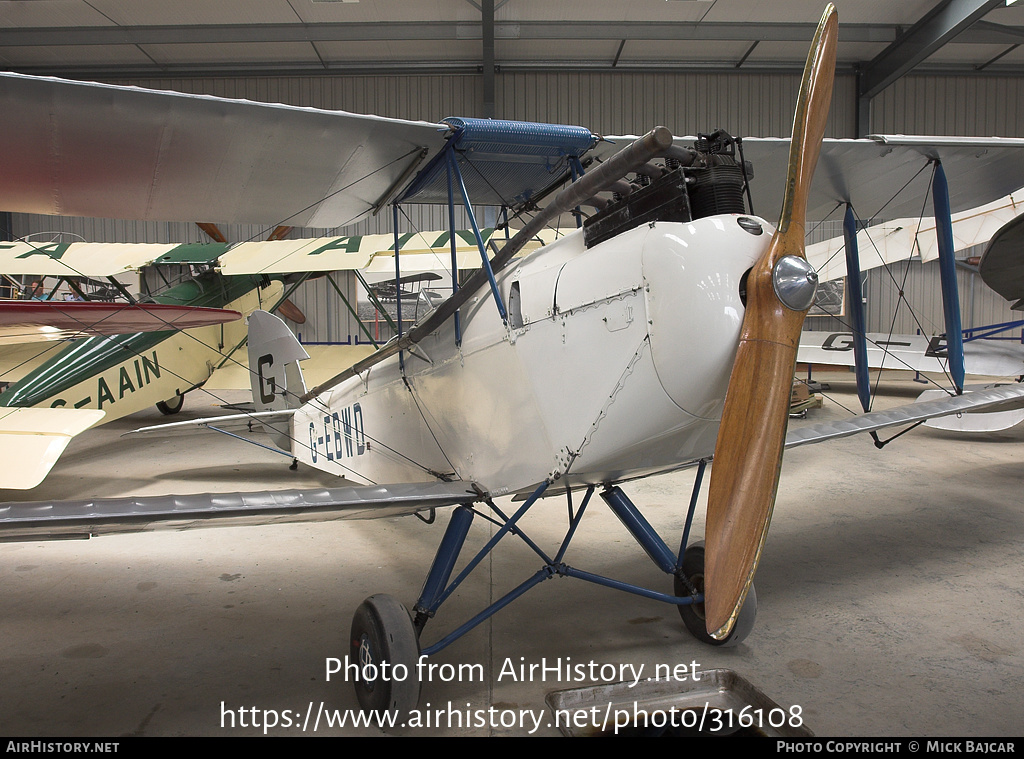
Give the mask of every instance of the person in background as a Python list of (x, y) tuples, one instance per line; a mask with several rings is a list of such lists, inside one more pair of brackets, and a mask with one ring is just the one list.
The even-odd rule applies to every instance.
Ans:
[(42, 280), (33, 280), (23, 296), (25, 299), (34, 300), (48, 300)]

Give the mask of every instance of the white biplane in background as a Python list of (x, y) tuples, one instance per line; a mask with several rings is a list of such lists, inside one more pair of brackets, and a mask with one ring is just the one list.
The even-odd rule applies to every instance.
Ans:
[[(1024, 402), (1024, 387), (999, 388), (808, 428), (786, 437), (787, 412), (799, 334), (817, 282), (803, 255), (805, 216), (821, 218), (840, 201), (866, 207), (870, 198), (891, 195), (924, 165), (940, 163), (949, 177), (948, 204), (954, 212), (992, 201), (1018, 188), (1024, 175), (1024, 143), (986, 139), (986, 151), (959, 139), (822, 140), (831, 96), (838, 22), (830, 5), (814, 39), (796, 109), (792, 139), (734, 141), (724, 135), (676, 140), (663, 126), (634, 141), (603, 140), (584, 128), (464, 118), (433, 124), (9, 75), (0, 78), (5, 143), (19, 146), (0, 184), (11, 210), (151, 219), (215, 218), (316, 226), (344, 224), (392, 203), (432, 203), (463, 204), (475, 230), (471, 204), (503, 206), (523, 216), (569, 178), (575, 180), (547, 202), (489, 260), (478, 236), (483, 266), (446, 301), (368, 358), (309, 391), (297, 367), (305, 352), (279, 319), (256, 312), (250, 319), (249, 350), (258, 420), (295, 458), (359, 484), (330, 490), (6, 505), (0, 511), (0, 536), (32, 539), (147, 529), (162, 523), (387, 516), (446, 506), (456, 506), (412, 616), (391, 596), (372, 596), (355, 612), (350, 653), (364, 663), (412, 663), (438, 651), (536, 584), (552, 576), (572, 576), (674, 604), (695, 636), (715, 645), (737, 642), (750, 632), (754, 614), (753, 577), (769, 524), (784, 447), (969, 410)], [(566, 548), (596, 491), (675, 584), (675, 593), (659, 593), (565, 565)], [(522, 536), (543, 562), (532, 577), (439, 642), (420, 644), (425, 624), (474, 566), (509, 532)], [(697, 464), (691, 518), (705, 465), (714, 457), (704, 543), (676, 554), (653, 530), (619, 485), (629, 480)], [(516, 523), (543, 495), (564, 492), (572, 514), (563, 544), (551, 557), (522, 534)], [(410, 677), (403, 682), (360, 680), (356, 692), (367, 709), (406, 709), (415, 705), (420, 686)], [(602, 207), (581, 229), (517, 261), (516, 252), (557, 217), (590, 202)], [(452, 572), (478, 506), (485, 503), (501, 529), (453, 581)], [(491, 500), (503, 494), (526, 498), (508, 517)], [(781, 210), (777, 227), (745, 206)], [(896, 217), (921, 207), (917, 198), (888, 207)], [(594, 196), (613, 190), (625, 196), (608, 201)], [(573, 490), (585, 491), (573, 509)]]
[[(864, 299), (860, 273), (912, 258), (924, 263), (940, 259), (940, 225), (932, 218), (899, 218), (871, 225), (856, 219), (851, 207), (847, 205), (843, 235), (807, 246), (806, 255), (822, 282), (846, 277), (849, 269), (855, 275), (847, 281), (850, 289), (849, 313), (844, 315), (842, 306), (818, 310), (817, 315), (830, 315), (844, 321), (849, 331), (805, 331), (801, 335), (797, 361), (809, 365), (849, 366), (855, 369), (859, 397), (865, 411), (870, 410), (871, 398), (868, 370), (896, 370), (953, 375), (958, 369), (962, 374), (1004, 379), (999, 382), (1024, 380), (1024, 342), (1017, 331), (1024, 327), (1024, 319), (962, 329), (959, 364), (951, 358), (946, 332), (922, 334), (922, 322), (904, 292), (904, 283), (894, 272), (875, 281), (892, 289), (897, 310), (905, 306), (918, 327), (918, 334), (865, 333)], [(958, 254), (986, 244), (984, 255), (956, 262), (957, 267), (980, 275), (983, 283), (1010, 302), (1019, 311), (1023, 292), (1019, 280), (1022, 217), (1024, 200), (1019, 192), (982, 206), (951, 215), (949, 229), (953, 248)], [(989, 432), (1008, 428), (1024, 421), (1024, 409), (948, 416), (926, 419), (925, 426), (964, 432)], [(946, 328), (959, 330), (958, 294), (948, 271), (942, 273), (943, 298), (955, 306), (946, 313)], [(932, 380), (921, 378), (919, 382), (937, 385), (920, 393), (919, 401), (934, 400), (950, 393)], [(963, 387), (969, 391), (992, 386)]]

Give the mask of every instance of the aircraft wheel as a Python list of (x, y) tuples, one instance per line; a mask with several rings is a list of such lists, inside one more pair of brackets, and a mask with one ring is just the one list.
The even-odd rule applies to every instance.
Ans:
[(156, 403), (156, 406), (162, 415), (171, 415), (176, 414), (182, 409), (184, 400), (184, 394), (177, 393), (172, 398), (166, 401), (161, 401)]
[[(681, 618), (690, 633), (701, 642), (714, 646), (733, 646), (744, 640), (753, 629), (756, 616), (757, 601), (755, 587), (751, 585), (732, 632), (725, 640), (716, 640), (707, 633), (703, 604), (690, 604), (677, 606)], [(686, 549), (682, 567), (683, 573), (698, 592), (704, 593), (704, 564), (705, 550), (703, 541), (689, 545)], [(689, 595), (689, 589), (678, 575), (675, 579), (675, 595), (680, 596)]]
[(420, 687), (416, 667), (419, 657), (419, 646), (417, 634), (408, 611), (398, 600), (389, 595), (377, 594), (366, 599), (358, 608), (352, 622), (350, 641), (350, 661), (358, 664), (359, 670), (354, 680), (356, 694), (362, 708), (370, 713), (398, 712), (397, 726), (401, 726), (409, 711), (418, 705)]

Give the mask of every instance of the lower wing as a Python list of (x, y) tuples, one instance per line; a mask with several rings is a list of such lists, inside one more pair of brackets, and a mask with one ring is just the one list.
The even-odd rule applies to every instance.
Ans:
[[(428, 509), (483, 501), (488, 495), (475, 484), (459, 481), (433, 482), (245, 493), (152, 496), (72, 501), (9, 503), (0, 506), (0, 540), (35, 540), (89, 536), (113, 533), (146, 531), (164, 527), (180, 529), (228, 524), (254, 524), (278, 522), (393, 517)], [(931, 418), (954, 414), (1024, 408), (1024, 384), (1012, 384), (927, 402), (911, 404), (811, 426), (790, 432), (785, 442), (788, 448), (895, 426), (913, 424)], [(24, 409), (15, 411), (52, 411), (45, 409)]]
[(102, 410), (69, 409), (61, 408), (14, 408), (0, 408), (0, 458), (4, 463), (0, 475), (0, 488), (19, 489), (33, 488), (43, 480), (73, 437), (99, 422), (105, 415)]

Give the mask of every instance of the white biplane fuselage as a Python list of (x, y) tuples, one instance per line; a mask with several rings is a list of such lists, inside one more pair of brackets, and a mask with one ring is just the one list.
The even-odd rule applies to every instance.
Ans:
[(508, 328), (502, 323), (489, 289), (481, 289), (461, 310), (461, 346), (456, 344), (454, 319), (403, 354), (381, 362), (299, 408), (293, 418), (294, 456), (309, 465), (365, 483), (420, 482), (434, 474), (475, 482), (494, 495), (528, 490), (546, 478), (557, 479), (571, 472), (573, 484), (608, 482), (668, 469), (712, 454), (743, 315), (739, 282), (768, 245), (774, 229), (762, 219), (723, 214), (685, 223), (647, 223), (586, 249), (581, 232), (573, 233), (506, 267), (496, 280), (509, 314)]

